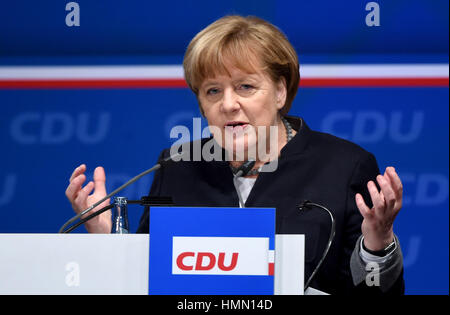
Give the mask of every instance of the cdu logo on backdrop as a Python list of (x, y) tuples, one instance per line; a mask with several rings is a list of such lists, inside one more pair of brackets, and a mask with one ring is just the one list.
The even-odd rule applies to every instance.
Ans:
[(54, 145), (60, 145), (75, 139), (84, 144), (96, 144), (102, 142), (106, 137), (111, 127), (112, 116), (110, 112), (101, 112), (97, 114), (86, 112), (81, 112), (76, 114), (72, 114), (65, 112), (24, 112), (12, 118), (10, 125), (10, 135), (15, 142), (25, 145), (37, 144)]
[(425, 173), (404, 173), (400, 174), (404, 186), (403, 205), (407, 206), (430, 207), (441, 206), (448, 202), (449, 192), (449, 182), (448, 178), (445, 174), (424, 172)]
[(16, 191), (17, 183), (17, 174), (8, 174), (5, 176), (0, 176), (0, 207), (4, 206), (12, 202), (13, 199)]
[(424, 126), (425, 113), (417, 110), (411, 113), (407, 113), (400, 111), (395, 111), (388, 113), (377, 110), (366, 110), (364, 111), (335, 111), (328, 113), (322, 121), (321, 130), (339, 137), (345, 138), (360, 144), (378, 142), (383, 141), (386, 137), (396, 143), (406, 144), (416, 141), (420, 136)]

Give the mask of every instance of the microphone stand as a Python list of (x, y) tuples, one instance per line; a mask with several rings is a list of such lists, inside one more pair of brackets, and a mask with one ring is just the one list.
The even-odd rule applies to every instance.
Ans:
[(242, 196), (240, 192), (238, 184), (237, 179), (246, 175), (252, 169), (256, 162), (255, 160), (249, 160), (245, 161), (238, 169), (236, 173), (234, 174), (233, 178), (233, 182), (238, 195), (239, 201), (239, 207), (244, 209), (245, 205)]
[(326, 249), (325, 250), (319, 262), (309, 278), (305, 284), (304, 288), (305, 292), (307, 288), (308, 288), (311, 281), (319, 269), (327, 255), (330, 248), (334, 239), (335, 233), (335, 221), (333, 216), (330, 210), (320, 204), (314, 203), (308, 200), (304, 200), (298, 207), (299, 210), (302, 210), (306, 208), (308, 209), (312, 209), (312, 207), (317, 207), (325, 211), (329, 214), (331, 221), (331, 229), (329, 238)]
[(175, 159), (180, 159), (186, 154), (183, 152), (178, 152), (164, 159), (155, 165), (151, 168), (141, 173), (130, 180), (106, 196), (78, 214), (67, 221), (60, 229), (57, 233), (62, 233), (65, 229), (68, 226), (92, 210), (103, 202), (110, 198), (114, 195), (121, 191), (144, 176), (152, 172), (157, 170), (162, 167), (165, 163)]
[(113, 224), (111, 233), (118, 234), (128, 234), (128, 225), (127, 204), (138, 204), (142, 206), (169, 206), (174, 205), (171, 197), (145, 196), (138, 200), (128, 200), (124, 197), (116, 197), (114, 203), (107, 206), (97, 211), (82, 219), (78, 222), (66, 230), (59, 232), (65, 234), (71, 232), (83, 224), (95, 217), (113, 208), (116, 208), (112, 221)]

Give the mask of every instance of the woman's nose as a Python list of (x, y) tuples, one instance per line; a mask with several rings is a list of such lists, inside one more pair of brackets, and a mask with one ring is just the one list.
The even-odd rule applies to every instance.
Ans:
[(233, 89), (226, 89), (224, 92), (222, 102), (222, 110), (225, 112), (234, 112), (239, 110), (240, 109), (240, 105), (238, 100), (238, 96)]

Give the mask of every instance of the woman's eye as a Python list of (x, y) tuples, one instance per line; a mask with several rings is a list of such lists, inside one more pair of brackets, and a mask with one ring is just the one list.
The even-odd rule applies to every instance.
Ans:
[(256, 87), (250, 84), (240, 84), (237, 88), (237, 93), (238, 93), (243, 96), (249, 96), (253, 95), (256, 91)]
[(253, 89), (253, 86), (249, 84), (241, 84), (239, 88), (243, 90), (248, 90)]
[(211, 88), (207, 90), (206, 94), (209, 95), (214, 95), (218, 93), (219, 93), (219, 89), (215, 88)]

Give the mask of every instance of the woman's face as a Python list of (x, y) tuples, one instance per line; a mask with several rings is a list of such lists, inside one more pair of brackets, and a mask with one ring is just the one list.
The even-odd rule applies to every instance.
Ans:
[[(274, 83), (266, 74), (259, 72), (250, 74), (232, 66), (228, 70), (230, 75), (218, 75), (213, 78), (207, 78), (201, 84), (198, 95), (201, 107), (216, 141), (229, 152), (233, 152), (233, 158), (236, 159), (236, 149), (243, 148), (245, 155), (252, 146), (257, 150), (258, 142), (264, 141), (268, 144), (270, 126), (278, 127), (277, 138), (280, 144), (280, 133), (285, 133), (278, 112), (284, 105), (286, 98), (286, 87), (283, 79), (278, 83)], [(280, 149), (276, 147), (277, 154)], [(262, 129), (266, 131), (264, 136)]]

